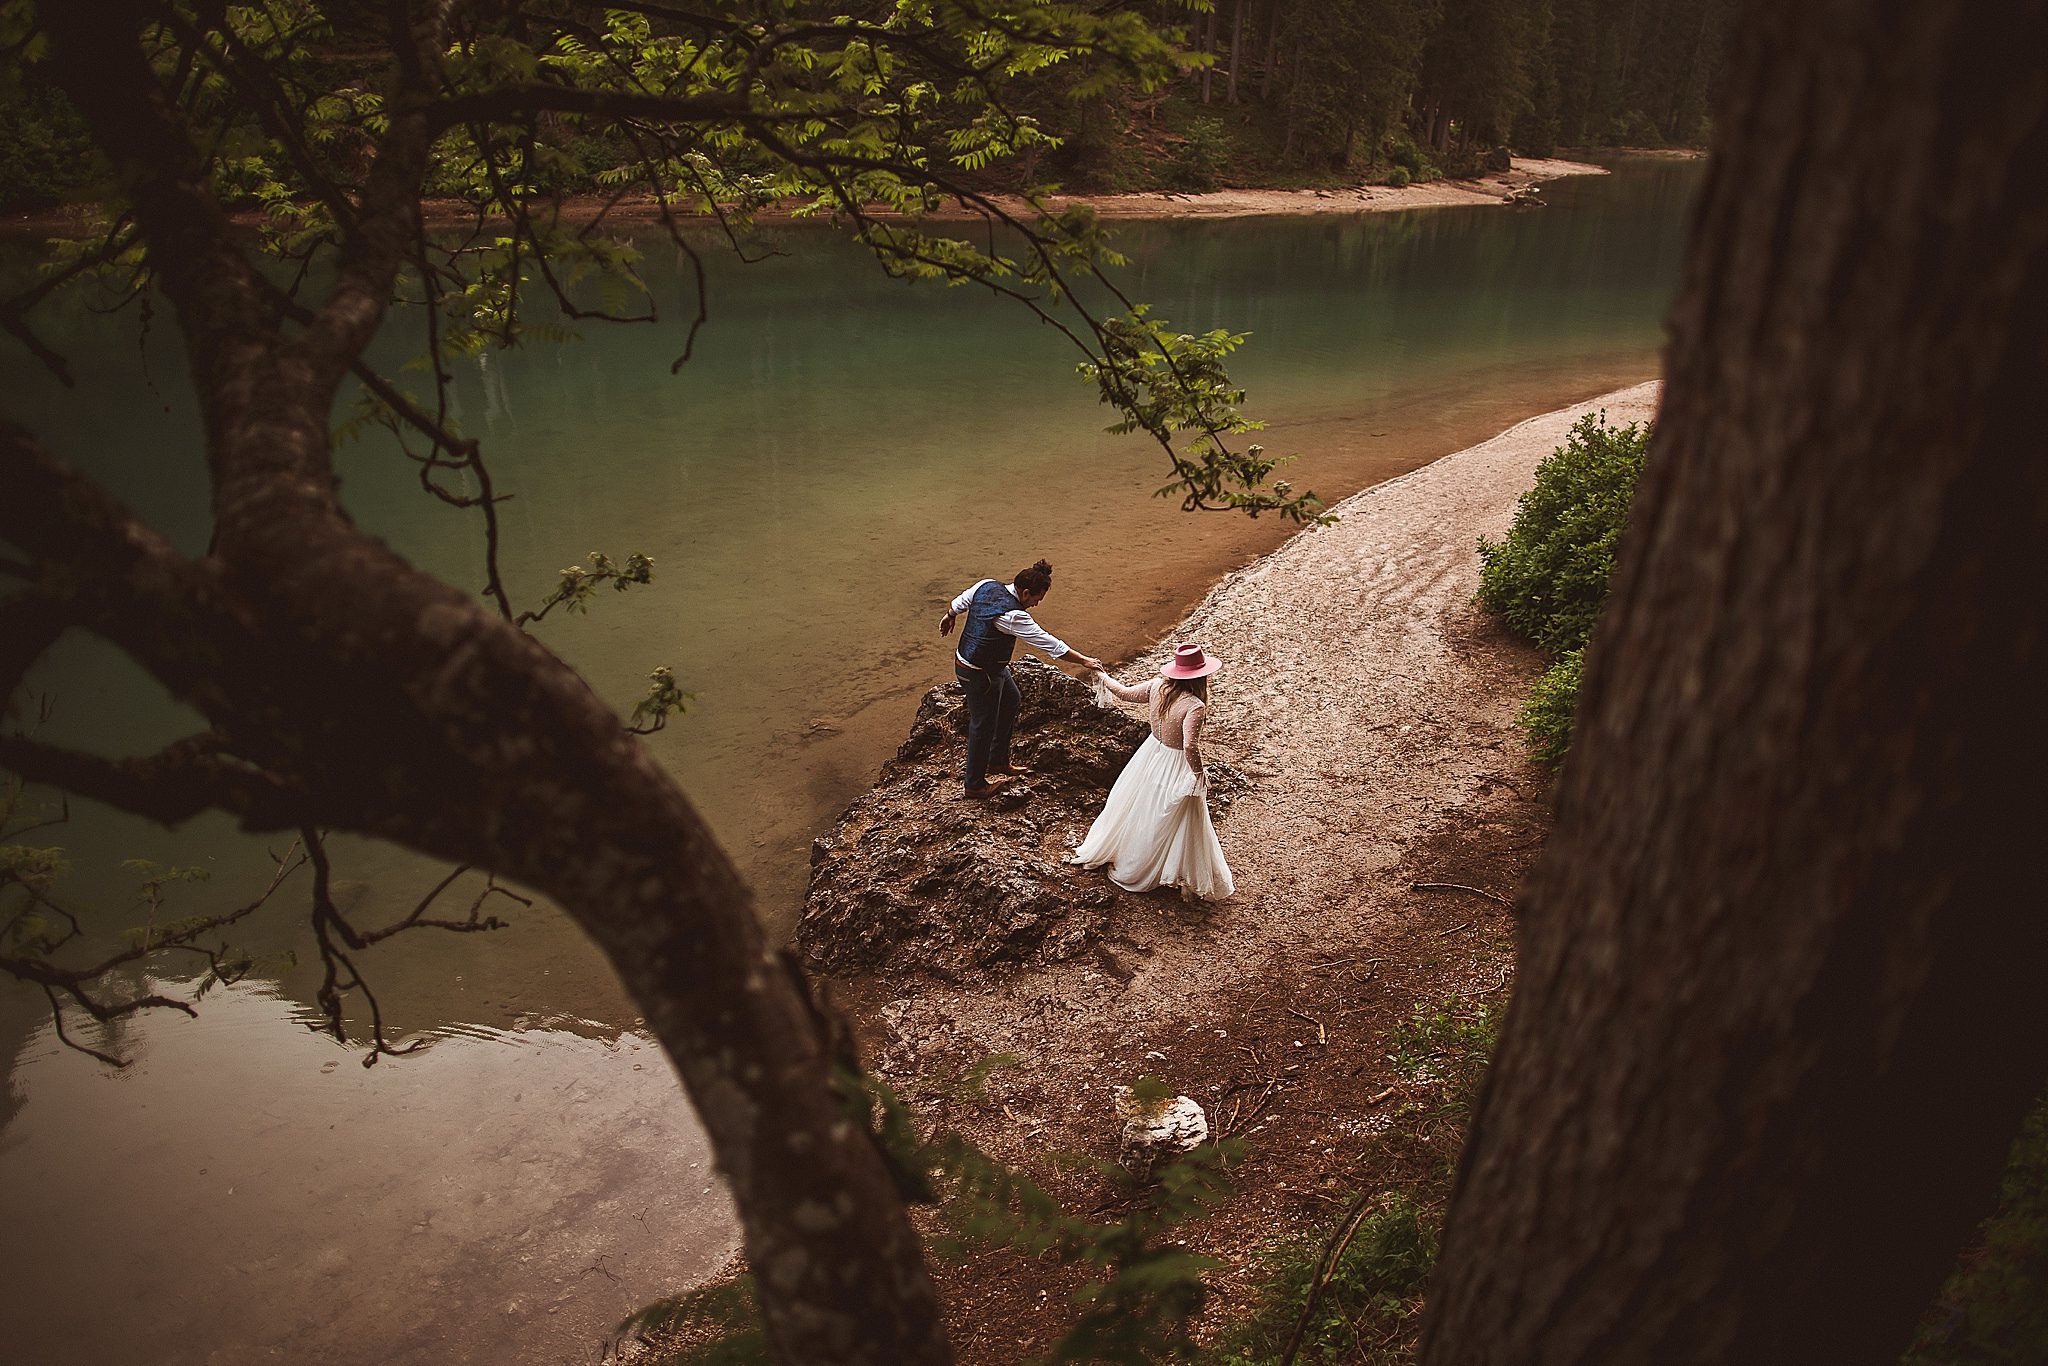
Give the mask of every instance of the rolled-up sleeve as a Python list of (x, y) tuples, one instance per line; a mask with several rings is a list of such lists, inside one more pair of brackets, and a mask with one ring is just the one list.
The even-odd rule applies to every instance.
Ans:
[(1027, 611), (1020, 609), (1005, 613), (995, 620), (997, 629), (1016, 638), (1021, 642), (1044, 653), (1051, 658), (1058, 658), (1070, 652), (1070, 647), (1044, 630)]
[(988, 579), (983, 579), (971, 585), (953, 600), (950, 605), (950, 610), (955, 614), (965, 613), (971, 605), (974, 595), (982, 585), (993, 581)]

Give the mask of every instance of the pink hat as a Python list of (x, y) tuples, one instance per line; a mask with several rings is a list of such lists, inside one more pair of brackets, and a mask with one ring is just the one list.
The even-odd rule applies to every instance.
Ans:
[(1220, 666), (1220, 660), (1206, 655), (1201, 646), (1194, 644), (1182, 644), (1175, 647), (1172, 659), (1160, 668), (1161, 676), (1173, 679), (1190, 679), (1202, 677), (1215, 672)]

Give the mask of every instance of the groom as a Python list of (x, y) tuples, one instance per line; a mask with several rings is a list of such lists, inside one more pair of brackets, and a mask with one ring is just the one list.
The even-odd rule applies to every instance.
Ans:
[(1041, 628), (1029, 613), (1050, 590), (1052, 566), (1043, 559), (1017, 574), (1007, 587), (992, 579), (980, 580), (954, 599), (939, 626), (941, 637), (948, 635), (963, 612), (967, 618), (956, 653), (955, 670), (966, 697), (969, 719), (964, 792), (968, 798), (985, 798), (997, 790), (997, 783), (1019, 772), (1010, 762), (1011, 731), (1020, 705), (1020, 692), (1007, 667), (1018, 639), (1054, 659), (1066, 657), (1088, 669), (1101, 670), (1101, 661), (1076, 651)]

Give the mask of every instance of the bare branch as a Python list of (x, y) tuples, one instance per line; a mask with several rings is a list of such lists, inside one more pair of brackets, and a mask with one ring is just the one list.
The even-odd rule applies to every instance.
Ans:
[(323, 980), (315, 996), (328, 1022), (328, 1029), (339, 1042), (348, 1042), (342, 999), (351, 992), (360, 992), (371, 1013), (371, 1051), (362, 1059), (365, 1067), (373, 1066), (381, 1055), (402, 1056), (425, 1046), (422, 1038), (402, 1047), (392, 1047), (385, 1035), (380, 1004), (350, 957), (331, 937), (337, 933), (349, 948), (360, 950), (369, 944), (335, 907), (331, 895), (331, 871), (320, 832), (309, 827), (301, 830), (301, 840), (314, 867), (312, 924), (324, 968)]
[(225, 754), (218, 734), (208, 732), (178, 741), (150, 757), (114, 760), (13, 735), (0, 736), (0, 765), (31, 781), (59, 788), (168, 825), (176, 825), (205, 810), (217, 808), (236, 816), (247, 830), (287, 829), (303, 820), (309, 803), (306, 794), (283, 780)]

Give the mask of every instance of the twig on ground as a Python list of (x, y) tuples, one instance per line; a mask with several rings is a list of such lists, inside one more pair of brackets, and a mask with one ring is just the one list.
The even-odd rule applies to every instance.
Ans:
[(1508, 972), (1508, 966), (1503, 964), (1500, 970), (1499, 977), (1495, 984), (1484, 991), (1472, 993), (1476, 996), (1488, 996), (1502, 989), (1506, 983)]
[(1327, 1030), (1323, 1022), (1303, 1012), (1290, 1007), (1286, 1009), (1287, 1013), (1300, 1019), (1315, 1025), (1318, 1032), (1317, 1041), (1319, 1045), (1327, 1045), (1328, 1041)]
[(1411, 884), (1412, 890), (1439, 890), (1460, 891), (1478, 895), (1505, 907), (1511, 907), (1513, 903), (1498, 894), (1481, 888), (1464, 884), (1443, 882), (1416, 882)]
[(1437, 934), (1436, 937), (1441, 938), (1445, 938), (1451, 935), (1470, 928), (1473, 922), (1467, 921), (1459, 924)]
[(1330, 1239), (1317, 1263), (1302, 1310), (1280, 1361), (1280, 1366), (1293, 1366), (1307, 1327), (1323, 1291), (1352, 1239), (1363, 1222), (1373, 1193), (1369, 1191), (1355, 1199)]
[(1365, 1099), (1362, 1103), (1367, 1107), (1374, 1107), (1384, 1102), (1396, 1094), (1399, 1088), (1395, 1085), (1389, 1085), (1380, 1091)]

